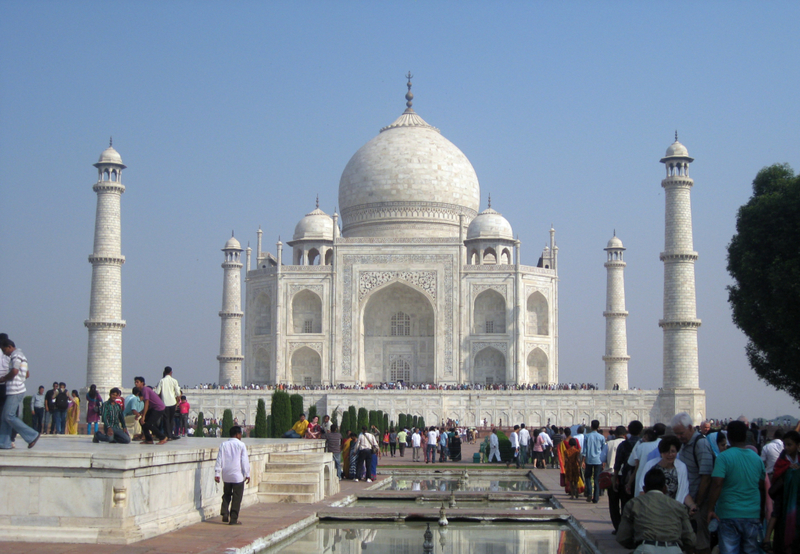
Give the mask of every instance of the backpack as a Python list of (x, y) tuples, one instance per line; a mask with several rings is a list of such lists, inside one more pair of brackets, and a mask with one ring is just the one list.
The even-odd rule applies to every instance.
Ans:
[(66, 391), (59, 391), (56, 397), (55, 401), (55, 405), (57, 409), (62, 410), (66, 410), (69, 405), (69, 399)]

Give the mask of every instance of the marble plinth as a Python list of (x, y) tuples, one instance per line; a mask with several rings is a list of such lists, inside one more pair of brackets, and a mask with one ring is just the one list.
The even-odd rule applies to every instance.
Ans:
[[(0, 541), (73, 542), (127, 544), (162, 534), (219, 515), (222, 486), (214, 482), (214, 467), (219, 444), (225, 439), (205, 438), (186, 438), (163, 445), (139, 445), (93, 444), (90, 437), (44, 437), (29, 451), (23, 441), (17, 441), (17, 448), (0, 454)], [(259, 485), (272, 456), (277, 460), (288, 455), (307, 454), (318, 461), (320, 475), (330, 476), (331, 454), (323, 454), (324, 440), (245, 439), (251, 465), (251, 482), (245, 489), (242, 506), (259, 503)], [(322, 494), (339, 490), (334, 471)]]

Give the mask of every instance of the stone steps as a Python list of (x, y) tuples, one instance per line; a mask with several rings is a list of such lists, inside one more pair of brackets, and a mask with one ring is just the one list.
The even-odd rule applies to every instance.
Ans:
[(306, 483), (317, 484), (319, 481), (319, 477), (317, 473), (306, 473), (284, 472), (271, 471), (263, 473), (261, 483)]
[(322, 464), (312, 463), (298, 463), (268, 462), (265, 466), (265, 475), (272, 473), (286, 473), (290, 474), (305, 473), (319, 473)]
[(321, 470), (325, 464), (326, 455), (322, 452), (305, 453), (301, 452), (271, 454), (267, 463), (259, 485), (258, 494), (259, 501), (267, 503), (314, 503), (324, 497), (324, 491), (320, 489)]
[(318, 482), (310, 483), (285, 482), (266, 482), (262, 481), (259, 485), (259, 493), (265, 492), (278, 493), (295, 493), (316, 494), (318, 489)]
[(258, 498), (260, 502), (269, 503), (315, 503), (317, 494), (307, 493), (268, 492), (258, 492)]
[(269, 460), (270, 463), (314, 463), (316, 464), (323, 463), (325, 459), (325, 452), (313, 452), (309, 453), (299, 452), (292, 452), (290, 453), (277, 453), (270, 455)]

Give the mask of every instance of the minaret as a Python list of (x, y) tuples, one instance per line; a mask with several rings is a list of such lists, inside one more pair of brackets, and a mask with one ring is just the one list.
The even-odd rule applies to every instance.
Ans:
[(663, 388), (669, 390), (681, 388), (699, 389), (697, 330), (701, 323), (696, 316), (696, 299), (694, 265), (699, 256), (693, 249), (692, 222), (690, 191), (694, 181), (689, 176), (689, 164), (694, 161), (688, 154), (687, 149), (678, 141), (676, 132), (675, 141), (667, 150), (665, 157), (660, 160), (666, 167), (666, 178), (661, 182), (665, 192), (666, 209), (665, 218), (665, 249), (659, 257), (664, 263), (664, 318), (658, 323), (664, 332), (663, 351)]
[(609, 241), (605, 250), (607, 254), (607, 262), (603, 265), (607, 270), (607, 286), (606, 309), (602, 314), (606, 319), (606, 339), (604, 360), (605, 364), (605, 390), (612, 390), (616, 387), (620, 390), (628, 390), (628, 361), (626, 321), (628, 314), (625, 307), (624, 270), (626, 264), (623, 259), (624, 247), (622, 242), (615, 234)]
[(242, 346), (241, 333), (241, 322), (243, 315), (241, 308), (241, 270), (243, 266), (240, 259), (242, 250), (239, 242), (234, 238), (232, 232), (232, 236), (227, 242), (222, 250), (224, 254), (224, 261), (221, 266), (224, 272), (222, 308), (219, 314), (221, 318), (220, 353), (217, 358), (219, 362), (219, 385), (242, 385), (242, 364), (244, 357), (241, 353)]
[(98, 180), (93, 189), (97, 195), (97, 204), (93, 252), (88, 258), (92, 266), (92, 276), (89, 318), (84, 323), (88, 330), (87, 387), (94, 383), (106, 399), (109, 388), (122, 386), (122, 331), (126, 324), (121, 318), (121, 268), (126, 259), (121, 254), (121, 221), (120, 214), (121, 194), (126, 190), (121, 181), (121, 171), (126, 168), (110, 140), (109, 146), (94, 165), (98, 170)]

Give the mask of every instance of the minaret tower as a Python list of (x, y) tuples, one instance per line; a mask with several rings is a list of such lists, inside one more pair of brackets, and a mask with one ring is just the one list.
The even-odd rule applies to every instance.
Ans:
[(661, 182), (665, 192), (666, 209), (665, 214), (665, 249), (659, 257), (664, 264), (664, 318), (658, 323), (664, 332), (663, 351), (663, 388), (669, 390), (685, 388), (699, 389), (697, 331), (701, 322), (696, 316), (696, 301), (694, 265), (699, 256), (693, 249), (692, 219), (690, 193), (694, 181), (689, 176), (689, 164), (694, 161), (683, 144), (679, 143), (676, 131), (675, 141), (667, 150), (665, 157), (660, 160), (666, 167), (666, 178)]
[(242, 348), (241, 331), (241, 322), (243, 315), (241, 308), (241, 270), (243, 266), (240, 259), (242, 250), (239, 242), (234, 238), (232, 232), (232, 236), (227, 242), (222, 250), (224, 254), (224, 261), (221, 266), (224, 272), (222, 308), (219, 314), (221, 320), (220, 353), (217, 358), (219, 362), (219, 385), (242, 385), (242, 364), (244, 357), (241, 353)]
[(606, 339), (604, 360), (605, 364), (605, 390), (617, 389), (628, 390), (628, 361), (626, 321), (628, 314), (625, 307), (624, 270), (626, 266), (623, 257), (625, 249), (622, 242), (615, 234), (609, 241), (605, 250), (607, 254), (607, 262), (603, 265), (607, 270), (607, 287), (606, 310), (602, 313), (606, 320)]
[(109, 389), (122, 386), (122, 331), (126, 324), (121, 318), (121, 268), (126, 259), (121, 254), (121, 220), (120, 215), (121, 194), (126, 190), (121, 181), (121, 173), (126, 167), (111, 142), (94, 165), (98, 170), (98, 180), (93, 189), (97, 195), (97, 204), (93, 252), (88, 258), (92, 266), (92, 275), (89, 319), (84, 322), (88, 330), (87, 387), (95, 383), (105, 399)]

